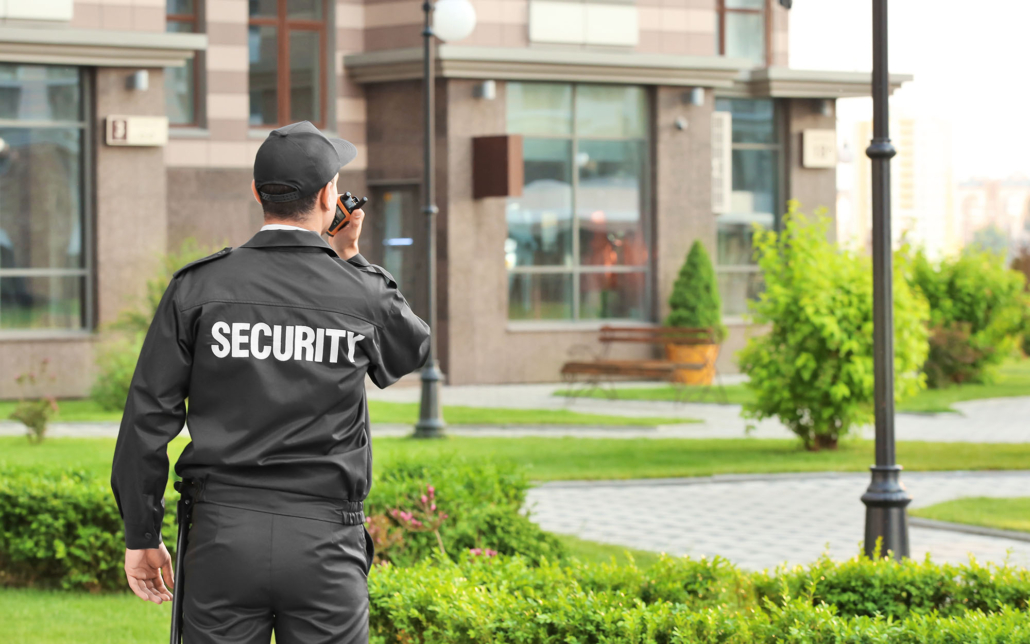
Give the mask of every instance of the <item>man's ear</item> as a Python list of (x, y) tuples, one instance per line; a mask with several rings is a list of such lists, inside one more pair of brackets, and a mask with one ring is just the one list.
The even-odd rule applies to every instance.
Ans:
[(335, 204), (333, 198), (333, 192), (334, 182), (331, 180), (325, 185), (320, 193), (320, 199), (323, 206), (326, 210), (331, 212), (335, 210)]
[(261, 205), (261, 200), (256, 187), (256, 181), (252, 179), (252, 183), (251, 186), (253, 195), (256, 201)]

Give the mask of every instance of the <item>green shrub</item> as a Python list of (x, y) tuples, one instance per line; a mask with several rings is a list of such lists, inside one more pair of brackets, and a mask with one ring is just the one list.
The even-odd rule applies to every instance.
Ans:
[[(594, 565), (545, 561), (535, 566), (520, 557), (477, 558), (465, 555), (456, 563), (426, 560), (408, 568), (378, 567), (369, 578), (371, 642), (524, 643), (566, 642), (797, 643), (916, 643), (1013, 642), (1030, 643), (1030, 632), (1022, 590), (1010, 591), (1008, 585), (1026, 587), (1028, 573), (1020, 568), (944, 566), (914, 562), (901, 566), (890, 560), (857, 559), (837, 565), (824, 560), (811, 568), (797, 568), (770, 575), (744, 573), (719, 560), (694, 560), (666, 557), (644, 571), (633, 565)], [(906, 592), (905, 582), (925, 583), (926, 591), (916, 588), (920, 609), (895, 616), (884, 611), (872, 616), (877, 606), (891, 606), (890, 598)], [(840, 592), (834, 596), (844, 607), (825, 602), (819, 595), (821, 585), (835, 579), (856, 584), (872, 604), (862, 605)], [(933, 602), (949, 607), (947, 614), (934, 612)], [(966, 599), (991, 596), (985, 603)], [(944, 591), (931, 590), (933, 584), (943, 585)], [(902, 567), (901, 579), (890, 578)]]
[(1019, 251), (1013, 259), (1010, 268), (1021, 273), (1024, 277), (1023, 313), (1020, 333), (1021, 339), (1021, 348), (1025, 356), (1030, 356), (1030, 242), (1021, 246)]
[(921, 252), (915, 254), (910, 282), (924, 294), (930, 306), (930, 324), (934, 332), (931, 341), (933, 345), (924, 368), (931, 387), (939, 387), (965, 382), (986, 382), (993, 377), (993, 369), (1012, 353), (1017, 345), (1024, 317), (1023, 287), (1024, 280), (1021, 274), (1005, 267), (1003, 256), (968, 247), (958, 256), (933, 263)]
[[(55, 468), (0, 468), (0, 584), (87, 589), (121, 589), (124, 585), (122, 566), (124, 555), (123, 527), (109, 484), (109, 473), (87, 472), (64, 472)], [(448, 553), (455, 556), (474, 547), (487, 548), (506, 554), (518, 553), (532, 560), (564, 555), (559, 540), (543, 531), (520, 511), (529, 482), (514, 466), (469, 462), (449, 455), (429, 462), (402, 459), (382, 469), (366, 502), (366, 515), (381, 514), (392, 508), (410, 508), (427, 482), (437, 487), (437, 501), (448, 516), (440, 531)], [(396, 565), (410, 565), (438, 551), (433, 533), (405, 533), (403, 547), (390, 552), (389, 561)], [(174, 554), (176, 528), (174, 511), (178, 497), (169, 484), (162, 534), (167, 548)]]
[(158, 305), (175, 271), (188, 263), (215, 253), (215, 248), (199, 244), (194, 238), (188, 238), (180, 245), (179, 249), (160, 258), (155, 274), (146, 284), (146, 296), (138, 306), (128, 308), (120, 312), (117, 319), (107, 327), (103, 342), (98, 346), (95, 357), (96, 373), (90, 396), (104, 409), (110, 411), (119, 411), (123, 409), (144, 337), (155, 314)]
[(669, 300), (670, 312), (665, 321), (665, 325), (672, 327), (709, 328), (714, 329), (719, 340), (725, 338), (726, 330), (721, 318), (721, 301), (713, 265), (701, 241), (695, 241), (690, 250), (675, 282)]
[[(741, 370), (749, 376), (748, 386), (755, 394), (755, 401), (744, 405), (744, 415), (750, 418), (776, 417), (802, 439), (807, 449), (831, 447), (853, 427), (871, 421), (873, 396), (873, 297), (871, 260), (841, 249), (827, 240), (828, 220), (818, 212), (814, 222), (797, 211), (797, 203), (791, 201), (781, 234), (759, 229), (755, 235), (756, 255), (764, 276), (765, 292), (750, 306), (755, 322), (772, 326), (769, 333), (752, 337), (738, 356)], [(895, 398), (899, 400), (917, 392), (924, 384), (920, 370), (927, 356), (926, 299), (909, 287), (906, 277), (911, 265), (901, 253), (895, 262), (894, 295)]]
[(113, 335), (104, 340), (96, 350), (96, 376), (89, 395), (103, 409), (110, 411), (123, 411), (127, 399), (129, 388), (139, 354), (142, 347), (143, 335), (138, 333)]

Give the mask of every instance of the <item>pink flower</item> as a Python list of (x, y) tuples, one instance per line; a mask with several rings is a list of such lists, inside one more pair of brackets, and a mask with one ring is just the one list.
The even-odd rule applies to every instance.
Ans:
[(427, 489), (429, 496), (433, 496), (435, 492), (435, 490), (434, 486), (428, 484)]
[(445, 519), (449, 516), (445, 513), (441, 513), (440, 516), (441, 519)]
[(424, 504), (428, 502), (428, 500), (427, 496), (423, 494), (421, 497), (421, 500)]
[(477, 548), (474, 548), (470, 549), (470, 554), (477, 556), (481, 554), (481, 549)]
[(436, 511), (436, 506), (435, 502), (431, 504), (430, 510), (432, 511)]
[(494, 556), (498, 554), (498, 552), (488, 548), (487, 550), (486, 548), (486, 555), (489, 556)]

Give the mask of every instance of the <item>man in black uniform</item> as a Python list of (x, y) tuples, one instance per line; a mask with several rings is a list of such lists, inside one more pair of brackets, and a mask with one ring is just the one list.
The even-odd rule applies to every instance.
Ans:
[(195, 481), (196, 502), (185, 562), (184, 642), (268, 643), (273, 629), (278, 643), (368, 642), (368, 574), (374, 549), (364, 524), (363, 503), (371, 484), (371, 443), (364, 383), (365, 374), (381, 389), (424, 364), (428, 351), (429, 327), (408, 308), (391, 275), (357, 253), (363, 213), (356, 209), (351, 223), (327, 243), (322, 238), (336, 211), (338, 170), (357, 155), (353, 144), (326, 137), (306, 121), (272, 131), (255, 156), (253, 191), (264, 210), (266, 225), (240, 248), (223, 250), (175, 272), (146, 336), (131, 384), (113, 460), (112, 486), (125, 526), (125, 569), (130, 587), (141, 598), (159, 603), (171, 599), (172, 563), (160, 536), (169, 463), (165, 446), (188, 423), (191, 440), (174, 467), (182, 478)]

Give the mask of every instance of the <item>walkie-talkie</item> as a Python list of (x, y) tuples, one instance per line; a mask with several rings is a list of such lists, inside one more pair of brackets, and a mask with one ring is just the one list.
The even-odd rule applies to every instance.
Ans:
[(337, 203), (335, 216), (327, 232), (328, 236), (333, 236), (349, 224), (353, 211), (362, 208), (364, 204), (368, 202), (368, 197), (355, 198), (349, 190), (339, 197)]

